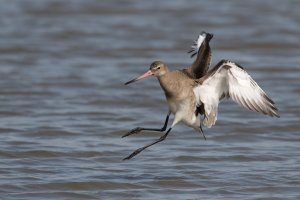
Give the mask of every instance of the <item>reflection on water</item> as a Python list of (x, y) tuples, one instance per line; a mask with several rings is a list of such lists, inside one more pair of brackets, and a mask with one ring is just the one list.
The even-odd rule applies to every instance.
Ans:
[[(251, 1), (247, 2), (227, 1), (154, 1), (58, 1), (52, 0), (30, 1), (6, 1), (0, 6), (0, 106), (0, 196), (4, 199), (175, 199), (233, 199), (300, 199), (299, 114), (300, 73), (299, 42), (299, 1)], [(156, 80), (150, 79), (131, 86), (123, 86), (124, 82), (145, 71), (153, 60), (163, 59), (172, 68), (182, 68), (193, 62), (186, 53), (193, 40), (203, 30), (216, 34), (211, 42), (214, 64), (224, 57), (241, 63), (275, 101), (280, 111), (281, 119), (270, 118), (249, 112), (226, 100), (220, 106), (219, 120), (213, 128), (205, 130), (208, 140), (204, 141), (201, 136), (188, 127), (178, 125), (166, 141), (150, 148), (132, 160), (126, 162), (122, 161), (131, 151), (159, 137), (157, 133), (146, 133), (122, 139), (122, 134), (139, 124), (157, 127), (162, 125), (167, 109), (163, 94)]]

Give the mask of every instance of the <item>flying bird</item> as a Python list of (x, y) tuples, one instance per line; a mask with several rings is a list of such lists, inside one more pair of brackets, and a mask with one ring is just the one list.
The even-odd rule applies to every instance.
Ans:
[[(158, 80), (165, 94), (169, 109), (165, 122), (162, 128), (151, 128), (137, 127), (126, 133), (123, 137), (139, 133), (145, 130), (162, 132), (166, 131), (164, 135), (157, 140), (136, 150), (123, 160), (130, 159), (149, 147), (166, 139), (171, 130), (178, 122), (182, 122), (203, 135), (204, 139), (206, 138), (202, 129), (202, 124), (209, 128), (214, 125), (217, 119), (219, 101), (225, 98), (230, 98), (240, 105), (250, 110), (274, 117), (279, 117), (278, 113), (273, 101), (267, 95), (250, 76), (243, 67), (236, 63), (228, 60), (221, 60), (218, 64), (208, 71), (211, 61), (211, 49), (209, 43), (213, 36), (213, 34), (202, 32), (195, 41), (190, 51), (192, 57), (196, 55), (196, 58), (192, 65), (184, 69), (171, 71), (163, 61), (155, 61), (150, 65), (150, 69), (144, 74), (125, 83), (125, 85), (141, 80), (150, 76), (155, 76)], [(169, 118), (172, 113), (175, 116), (171, 125), (167, 130)]]

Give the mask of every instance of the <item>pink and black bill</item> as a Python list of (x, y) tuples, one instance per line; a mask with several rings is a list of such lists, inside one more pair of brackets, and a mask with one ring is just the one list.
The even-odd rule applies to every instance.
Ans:
[(140, 76), (133, 79), (125, 83), (125, 85), (127, 85), (131, 83), (135, 82), (139, 80), (141, 80), (148, 77), (153, 75), (154, 74), (150, 71), (152, 70), (148, 70), (148, 71)]

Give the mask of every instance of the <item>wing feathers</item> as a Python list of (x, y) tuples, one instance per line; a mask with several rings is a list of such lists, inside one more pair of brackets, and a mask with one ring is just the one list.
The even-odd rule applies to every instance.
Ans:
[(274, 103), (258, 85), (242, 67), (232, 62), (228, 61), (223, 64), (230, 66), (228, 76), (229, 91), (231, 96), (235, 97), (232, 99), (244, 107), (249, 109), (253, 111), (257, 111), (270, 116), (274, 116), (278, 117), (280, 116), (276, 113), (277, 109), (274, 105)]
[(192, 44), (190, 51), (189, 49), (188, 53), (192, 53), (191, 56), (191, 58), (198, 53), (199, 49), (206, 37), (206, 33), (204, 32), (202, 32), (198, 37), (198, 39), (196, 40), (194, 40), (193, 46)]
[(194, 43), (192, 46), (190, 51), (187, 52), (191, 54), (191, 57), (197, 56), (193, 64), (186, 69), (183, 70), (188, 76), (194, 79), (197, 79), (203, 76), (207, 73), (211, 60), (211, 50), (209, 44), (209, 43), (213, 36), (213, 34), (202, 32), (198, 37), (198, 39), (194, 41)]
[(205, 108), (213, 107), (217, 107), (219, 102), (220, 97), (224, 96), (230, 96), (233, 101), (246, 108), (253, 111), (259, 112), (266, 115), (279, 117), (278, 112), (277, 114), (278, 109), (274, 106), (274, 101), (267, 96), (267, 95), (241, 66), (230, 61), (226, 60), (223, 60), (215, 66), (204, 78), (200, 79), (199, 84), (194, 88), (194, 92), (196, 97), (199, 104), (203, 103)]

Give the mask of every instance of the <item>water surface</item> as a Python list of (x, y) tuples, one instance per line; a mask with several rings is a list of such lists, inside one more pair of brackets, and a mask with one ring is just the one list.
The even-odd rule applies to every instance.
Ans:
[[(2, 1), (0, 9), (0, 171), (0, 197), (4, 199), (177, 199), (300, 199), (300, 149), (299, 122), (300, 66), (299, 13), (300, 2), (296, 1), (207, 1), (110, 1), (82, 0), (66, 1), (42, 0), (9, 1)], [(122, 139), (122, 135), (132, 128), (143, 125), (157, 127), (162, 126), (167, 110), (165, 99), (157, 81), (153, 78), (128, 86), (122, 84), (147, 70), (150, 63), (155, 60), (163, 60), (173, 69), (183, 68), (193, 62), (186, 53), (195, 38), (203, 30), (214, 33), (211, 45), (213, 52), (213, 64), (224, 58), (233, 60), (245, 67), (252, 76), (277, 104), (281, 116), (280, 120), (250, 112), (229, 101), (224, 101), (220, 106), (219, 119), (213, 128), (204, 130), (208, 139), (204, 141), (202, 137), (193, 130), (180, 124), (176, 126), (165, 142), (155, 145), (133, 159), (125, 162), (121, 160), (136, 149), (158, 138), (160, 134), (150, 132)]]

